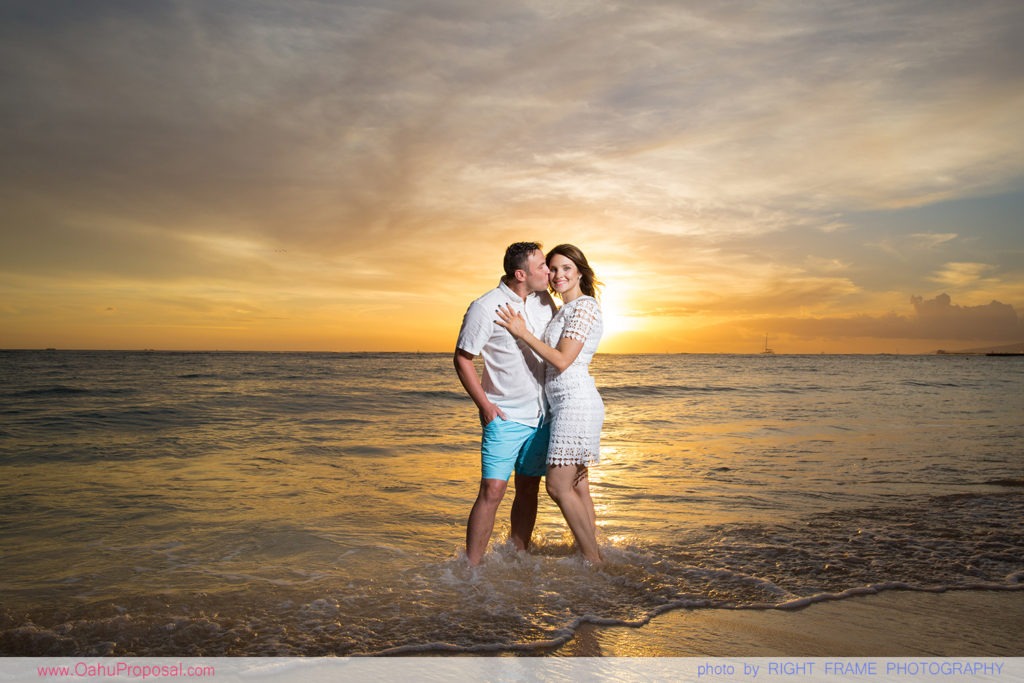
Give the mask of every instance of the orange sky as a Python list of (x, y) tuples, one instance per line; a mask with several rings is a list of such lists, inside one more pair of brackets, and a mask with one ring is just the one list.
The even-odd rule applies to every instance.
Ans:
[(1024, 124), (1024, 6), (1019, 3), (772, 3), (768, 8), (697, 3), (394, 3), (249, 3), (83, 4), (59, 13), (44, 6), (0, 10), (3, 213), (0, 217), (0, 347), (450, 351), (467, 303), (497, 283), (504, 246), (513, 241), (572, 242), (586, 251), (605, 287), (606, 352), (758, 352), (767, 337), (777, 352), (922, 352), (1024, 342)]

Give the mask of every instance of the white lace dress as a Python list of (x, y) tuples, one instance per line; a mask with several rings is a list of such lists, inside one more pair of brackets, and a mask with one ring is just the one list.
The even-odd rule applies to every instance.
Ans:
[(595, 298), (583, 295), (562, 306), (549, 323), (543, 336), (543, 342), (555, 348), (561, 338), (566, 337), (584, 342), (583, 349), (570, 367), (560, 374), (549, 364), (546, 369), (545, 392), (551, 408), (552, 420), (547, 464), (551, 466), (597, 464), (600, 459), (600, 435), (604, 418), (604, 405), (589, 370), (590, 363), (597, 349), (603, 329), (600, 307)]

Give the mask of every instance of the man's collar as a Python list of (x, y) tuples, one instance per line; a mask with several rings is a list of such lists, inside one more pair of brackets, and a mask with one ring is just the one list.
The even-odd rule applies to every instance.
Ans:
[[(516, 292), (509, 287), (502, 278), (499, 282), (499, 289), (510, 299), (514, 301), (523, 301), (523, 298), (519, 296)], [(537, 293), (535, 292), (530, 292), (526, 298), (535, 297)]]

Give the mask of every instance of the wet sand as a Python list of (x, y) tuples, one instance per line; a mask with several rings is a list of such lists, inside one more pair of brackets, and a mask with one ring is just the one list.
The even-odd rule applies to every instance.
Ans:
[(604, 657), (914, 657), (1024, 657), (1024, 590), (979, 591), (965, 590), (940, 593), (896, 591), (819, 603), (798, 610), (734, 610), (712, 609), (680, 610), (663, 614), (641, 627), (582, 625), (574, 639), (551, 653), (555, 656)]

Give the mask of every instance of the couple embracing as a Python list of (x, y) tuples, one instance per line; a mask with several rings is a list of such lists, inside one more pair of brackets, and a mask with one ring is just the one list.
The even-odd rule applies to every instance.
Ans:
[[(479, 491), (467, 522), (466, 551), (470, 565), (479, 565), (489, 543), (498, 509), (511, 475), (515, 471), (515, 493), (511, 513), (511, 538), (518, 551), (528, 549), (535, 522), (541, 476), (546, 476), (546, 489), (561, 510), (585, 559), (594, 564), (603, 562), (597, 540), (595, 512), (589, 489), (588, 466), (599, 462), (599, 443), (605, 408), (588, 369), (603, 330), (599, 305), (595, 298), (597, 281), (583, 253), (574, 245), (562, 244), (544, 254), (539, 243), (522, 242), (509, 245), (504, 257), (504, 274), (498, 286), (471, 303), (463, 320), (454, 357), (455, 368), (461, 382), (479, 410), (483, 433), (481, 444), (482, 473)], [(483, 378), (477, 374), (474, 357), (483, 356)], [(557, 309), (548, 288), (563, 301)]]

